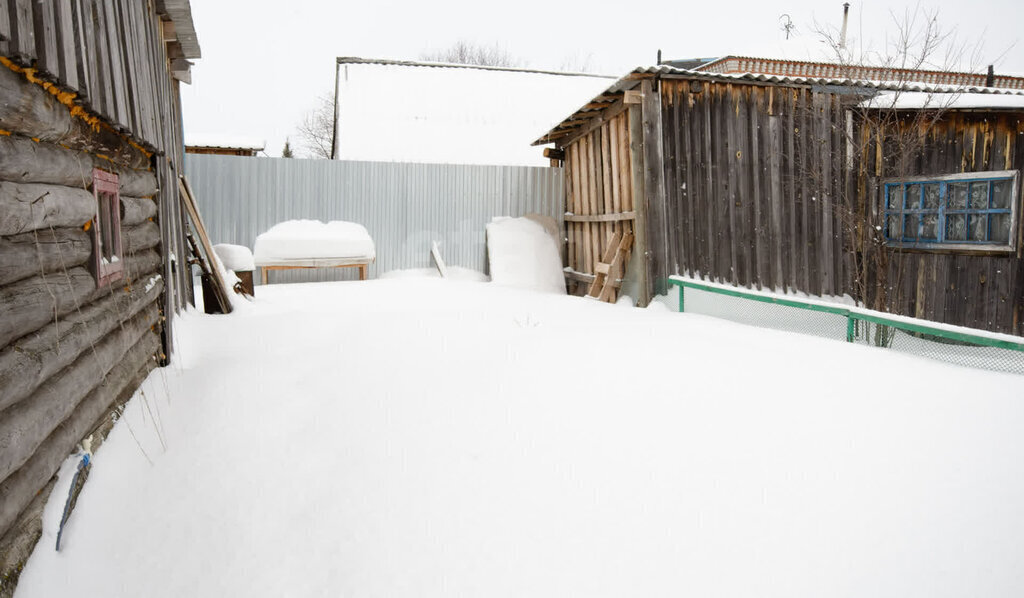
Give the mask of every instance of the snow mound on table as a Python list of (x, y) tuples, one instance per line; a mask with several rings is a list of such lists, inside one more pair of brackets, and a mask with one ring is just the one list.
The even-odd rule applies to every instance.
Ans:
[(492, 281), (500, 285), (555, 293), (565, 294), (564, 276), (557, 243), (543, 224), (534, 219), (526, 217), (520, 218), (496, 217), (486, 227), (490, 273)]
[(255, 269), (254, 261), (252, 252), (245, 246), (229, 244), (216, 244), (213, 248), (225, 268), (234, 271), (251, 271)]
[(255, 244), (255, 262), (296, 259), (329, 258), (362, 258), (373, 259), (375, 255), (374, 243), (366, 229), (360, 224), (342, 221), (333, 221), (325, 223), (315, 220), (293, 220), (277, 224), (257, 237)]

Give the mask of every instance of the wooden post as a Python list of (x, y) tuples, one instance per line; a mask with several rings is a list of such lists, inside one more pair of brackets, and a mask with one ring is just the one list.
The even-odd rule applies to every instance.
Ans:
[(653, 288), (649, 281), (648, 272), (649, 259), (647, 236), (647, 206), (645, 190), (643, 137), (643, 118), (641, 105), (642, 95), (633, 91), (627, 91), (623, 101), (628, 105), (629, 133), (629, 149), (631, 169), (630, 174), (634, 210), (636, 214), (635, 227), (636, 256), (640, 261), (638, 270), (639, 274), (639, 295), (637, 305), (643, 308), (650, 303)]
[(662, 127), (662, 107), (660, 90), (655, 88), (654, 81), (645, 79), (641, 85), (643, 95), (642, 108), (642, 126), (644, 158), (644, 184), (646, 208), (647, 246), (649, 257), (646, 263), (648, 288), (652, 294), (660, 294), (667, 291), (666, 281), (669, 274), (669, 253), (667, 227), (668, 226), (664, 166), (663, 134)]

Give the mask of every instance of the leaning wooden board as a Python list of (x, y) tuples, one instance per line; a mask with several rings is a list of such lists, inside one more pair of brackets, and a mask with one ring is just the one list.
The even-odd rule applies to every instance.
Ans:
[(228, 288), (225, 281), (221, 275), (220, 269), (217, 265), (216, 257), (194, 199), (190, 185), (185, 177), (181, 175), (179, 182), (180, 196), (199, 238), (201, 251), (206, 256), (198, 256), (210, 264), (210, 273), (213, 277), (217, 300), (223, 313), (231, 313), (232, 307), (228, 293)]

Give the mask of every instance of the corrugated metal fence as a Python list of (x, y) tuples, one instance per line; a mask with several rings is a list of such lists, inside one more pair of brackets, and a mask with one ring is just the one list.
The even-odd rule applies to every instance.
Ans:
[[(279, 222), (294, 219), (342, 220), (362, 223), (374, 239), (378, 259), (369, 271), (372, 278), (388, 270), (431, 267), (429, 252), (432, 240), (437, 240), (446, 263), (485, 272), (485, 226), (494, 216), (521, 216), (527, 213), (541, 213), (562, 222), (563, 184), (561, 168), (394, 163), (186, 155), (186, 171), (213, 243), (232, 243), (252, 248), (257, 235)], [(282, 282), (351, 279), (355, 269), (275, 272), (271, 279)]]

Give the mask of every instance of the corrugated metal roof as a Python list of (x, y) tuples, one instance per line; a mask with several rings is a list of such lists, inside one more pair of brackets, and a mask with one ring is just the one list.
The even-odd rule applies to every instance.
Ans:
[(783, 86), (815, 86), (844, 87), (875, 91), (904, 91), (934, 93), (956, 93), (1024, 95), (1022, 91), (1012, 89), (965, 86), (938, 85), (909, 82), (873, 81), (845, 78), (799, 77), (748, 73), (738, 74), (713, 73), (683, 69), (664, 64), (659, 66), (638, 67), (614, 83), (532, 144), (539, 145), (556, 141), (570, 135), (581, 127), (587, 121), (598, 115), (605, 105), (620, 98), (625, 90), (634, 89), (644, 78), (663, 77), (700, 81), (765, 83)]

